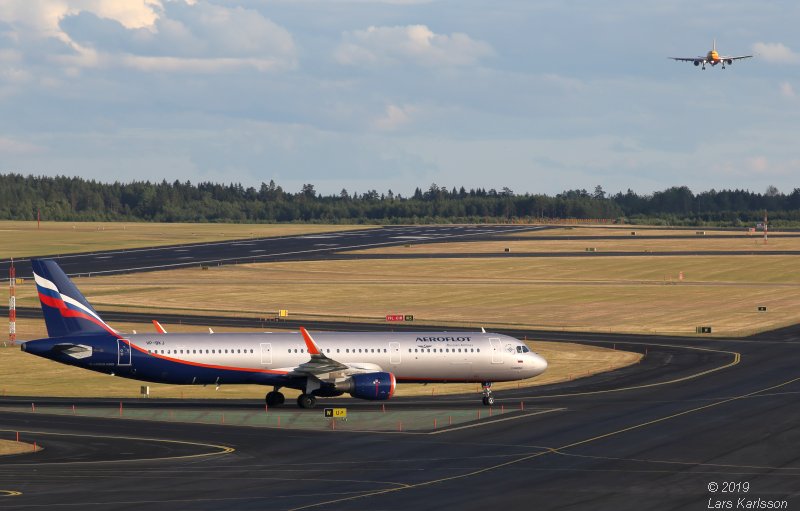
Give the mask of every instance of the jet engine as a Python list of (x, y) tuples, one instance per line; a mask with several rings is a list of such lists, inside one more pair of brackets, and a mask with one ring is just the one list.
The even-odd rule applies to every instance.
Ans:
[(387, 400), (394, 394), (396, 383), (395, 377), (392, 373), (384, 372), (374, 372), (372, 373), (365, 373), (355, 374), (342, 382), (336, 383), (336, 389), (348, 393), (353, 397), (368, 400)]
[(696, 67), (700, 65), (700, 61), (696, 60), (694, 61), (693, 62), (695, 67), (696, 65)]
[(732, 65), (733, 61), (732, 59), (727, 59), (726, 61), (727, 65)]

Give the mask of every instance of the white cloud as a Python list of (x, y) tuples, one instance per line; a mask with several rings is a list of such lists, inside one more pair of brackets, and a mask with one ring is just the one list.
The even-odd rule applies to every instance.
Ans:
[(27, 142), (4, 137), (0, 137), (0, 153), (26, 154), (43, 151), (43, 148), (35, 144)]
[(785, 98), (789, 99), (793, 99), (797, 96), (792, 86), (788, 81), (785, 81), (780, 83), (779, 87), (781, 95)]
[(768, 43), (758, 42), (753, 45), (753, 50), (757, 56), (762, 58), (768, 62), (774, 63), (791, 64), (795, 64), (800, 63), (800, 54), (793, 51), (788, 47), (781, 43)]
[[(69, 2), (54, 0), (36, 2), (13, 0), (0, 5), (0, 19), (13, 28), (9, 39), (24, 40), (24, 48), (31, 53), (41, 52), (47, 59), (68, 67), (78, 68), (127, 66), (141, 70), (208, 72), (225, 72), (235, 68), (249, 68), (262, 71), (296, 66), (295, 45), (290, 33), (255, 10), (234, 6), (230, 7), (217, 5), (204, 1), (127, 0), (123, 1), (79, 0)], [(59, 52), (43, 50), (53, 39), (63, 44)]]
[(395, 130), (407, 124), (411, 121), (411, 115), (417, 109), (412, 106), (399, 106), (392, 104), (386, 106), (386, 109), (384, 115), (377, 119), (374, 124), (379, 130), (390, 131)]
[(339, 63), (347, 65), (386, 65), (401, 62), (407, 62), (424, 66), (466, 66), (475, 64), (481, 59), (494, 53), (489, 43), (473, 39), (463, 33), (437, 34), (425, 25), (409, 25), (405, 26), (380, 27), (372, 26), (365, 30), (360, 30), (343, 33), (343, 41), (335, 51), (334, 57)]
[(767, 173), (770, 168), (770, 164), (768, 158), (764, 156), (755, 156), (747, 159), (747, 166), (750, 171), (761, 174)]

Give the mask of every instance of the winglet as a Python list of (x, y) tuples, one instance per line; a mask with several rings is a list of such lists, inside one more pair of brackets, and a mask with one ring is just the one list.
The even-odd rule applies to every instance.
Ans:
[(166, 331), (160, 323), (156, 320), (152, 320), (152, 322), (156, 329), (159, 333), (163, 334), (167, 333)]
[(300, 331), (303, 337), (308, 350), (308, 353), (314, 355), (318, 355), (321, 353), (318, 347), (313, 339), (308, 332), (304, 327), (300, 327)]

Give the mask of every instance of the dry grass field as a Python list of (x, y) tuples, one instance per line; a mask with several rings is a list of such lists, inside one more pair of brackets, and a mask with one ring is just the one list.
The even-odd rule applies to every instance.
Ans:
[[(793, 256), (714, 256), (646, 257), (591, 258), (362, 260), (267, 263), (219, 267), (206, 271), (187, 269), (148, 273), (145, 280), (139, 274), (75, 279), (77, 284), (97, 308), (151, 311), (156, 319), (159, 311), (195, 314), (269, 316), (288, 308), (291, 318), (381, 320), (387, 314), (413, 314), (421, 329), (426, 322), (478, 328), (506, 325), (538, 329), (694, 335), (696, 326), (713, 326), (714, 335), (743, 335), (800, 322), (800, 266)], [(32, 286), (28, 282), (18, 287), (19, 305), (39, 306)], [(757, 312), (757, 306), (768, 306), (768, 312)], [(684, 281), (678, 281), (679, 272), (684, 272)]]
[[(262, 399), (270, 387), (250, 385), (223, 385), (217, 390), (213, 387), (154, 384), (105, 375), (51, 361), (22, 352), (18, 347), (0, 348), (0, 395), (7, 396), (94, 397), (123, 398), (140, 397), (140, 385), (149, 385), (152, 398), (229, 398)], [(548, 370), (540, 377), (522, 381), (496, 384), (494, 389), (525, 387), (569, 380), (629, 365), (640, 360), (639, 354), (571, 343), (528, 341), (529, 346), (547, 359), (549, 364)], [(397, 391), (397, 396), (450, 394), (479, 391), (474, 384), (433, 384), (429, 385), (401, 384)], [(39, 320), (20, 319), (18, 323), (19, 339), (30, 339), (46, 337), (45, 325)], [(135, 330), (141, 333), (155, 331), (151, 324), (113, 324), (118, 330), (128, 332)], [(208, 327), (173, 325), (165, 325), (169, 332), (206, 332)], [(253, 331), (233, 328), (222, 329), (215, 327), (215, 332)], [(297, 392), (287, 389), (285, 394), (293, 399)]]
[[(704, 230), (705, 235), (696, 235), (696, 231), (634, 228), (628, 229), (596, 227), (578, 227), (551, 229), (514, 234), (509, 236), (529, 239), (514, 239), (485, 242), (457, 242), (386, 247), (356, 251), (351, 253), (402, 254), (492, 253), (502, 254), (507, 250), (514, 253), (570, 252), (585, 252), (587, 248), (592, 248), (599, 252), (664, 252), (687, 251), (735, 251), (758, 252), (778, 250), (800, 250), (800, 237), (790, 237), (778, 232), (771, 233), (767, 244), (763, 244), (763, 237), (760, 233), (749, 235), (745, 232), (717, 231)], [(562, 239), (537, 239), (545, 236), (549, 237), (592, 236), (608, 236), (614, 239), (583, 240)], [(710, 238), (715, 234), (722, 235), (745, 234), (745, 238)], [(653, 236), (665, 236), (664, 239), (641, 239), (642, 235)], [(673, 235), (690, 236), (690, 238), (672, 239), (666, 237)], [(638, 236), (632, 236), (631, 231), (636, 231)]]
[(189, 243), (194, 243), (256, 237), (294, 235), (366, 228), (371, 226), (297, 224), (198, 224), (129, 222), (125, 223), (101, 222), (42, 222), (39, 231), (35, 222), (9, 221), (0, 221), (0, 258), (65, 254), (70, 253)]
[[(34, 449), (33, 444), (28, 443), (5, 440), (0, 439), (0, 456), (7, 455), (25, 453), (32, 452)], [(37, 446), (36, 451), (41, 450), (41, 448)]]

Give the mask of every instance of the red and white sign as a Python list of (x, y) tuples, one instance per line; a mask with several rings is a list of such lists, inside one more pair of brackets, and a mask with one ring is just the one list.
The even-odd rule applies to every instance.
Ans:
[(404, 321), (405, 317), (404, 315), (395, 314), (385, 315), (386, 321), (399, 322), (400, 322)]

